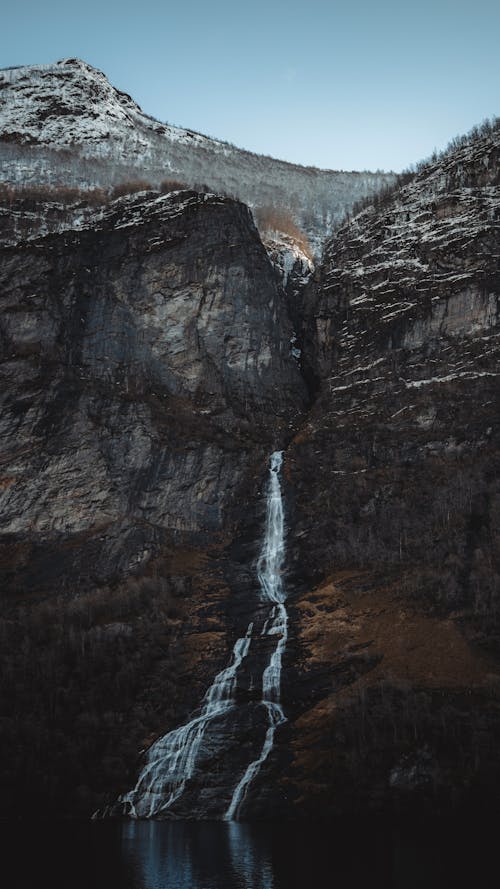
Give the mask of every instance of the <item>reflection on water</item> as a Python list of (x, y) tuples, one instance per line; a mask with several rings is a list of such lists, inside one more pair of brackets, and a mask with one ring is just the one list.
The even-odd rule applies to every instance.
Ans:
[(273, 876), (270, 840), (267, 834), (267, 846), (261, 842), (258, 848), (252, 835), (252, 829), (250, 825), (234, 822), (227, 822), (228, 837), (232, 866), (235, 874), (240, 880), (241, 885), (248, 889), (273, 889)]
[(73, 824), (31, 820), (15, 824), (4, 822), (0, 827), (2, 847), (0, 884), (8, 889), (368, 889), (496, 889), (498, 882), (489, 876), (497, 844), (492, 835), (497, 820), (490, 818), (481, 822), (436, 821), (388, 824), (376, 818), (362, 821), (341, 819), (327, 822), (266, 823), (256, 824), (218, 822), (94, 822), (90, 824)]
[(273, 889), (272, 846), (272, 832), (260, 830), (248, 824), (207, 822), (143, 822), (125, 822), (122, 827), (122, 841), (123, 855), (139, 889), (234, 889)]
[(346, 822), (340, 819), (335, 822), (269, 824), (168, 822), (127, 822), (122, 827), (122, 850), (127, 872), (133, 879), (133, 889), (334, 889), (426, 889), (491, 888), (489, 882), (482, 883), (480, 862), (474, 852), (475, 841), (468, 828), (457, 828), (456, 824), (440, 824), (438, 829), (424, 825), (389, 826), (379, 821)]

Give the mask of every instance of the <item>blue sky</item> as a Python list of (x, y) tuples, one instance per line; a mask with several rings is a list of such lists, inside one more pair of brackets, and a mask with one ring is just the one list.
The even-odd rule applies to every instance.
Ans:
[(222, 138), (249, 149), (300, 163), (335, 169), (400, 169), (426, 156), (478, 122), (500, 112), (500, 2), (491, 0), (419, 0), (415, 2), (345, 0), (251, 0), (247, 3), (211, 0), (141, 0), (79, 0), (27, 0), (3, 5), (0, 39), (0, 66), (46, 62), (77, 55), (104, 71), (114, 85), (130, 93), (145, 111), (163, 120)]

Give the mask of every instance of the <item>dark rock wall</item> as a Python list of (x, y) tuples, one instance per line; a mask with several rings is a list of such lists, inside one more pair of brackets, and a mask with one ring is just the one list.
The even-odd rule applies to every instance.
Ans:
[[(179, 196), (116, 207), (99, 229), (52, 237), (5, 252), (2, 267), (2, 374), (4, 378), (2, 528), (4, 539), (43, 542), (45, 557), (51, 540), (88, 535), (79, 557), (88, 563), (86, 552), (99, 538), (89, 569), (104, 580), (147, 562), (165, 533), (216, 533), (226, 529), (238, 487), (247, 468), (249, 447), (263, 455), (281, 435), (281, 428), (301, 407), (305, 391), (290, 351), (290, 328), (269, 263), (246, 209), (236, 203), (184, 192)], [(65, 582), (74, 583), (78, 572), (74, 563)], [(22, 584), (17, 563), (13, 586)]]
[(290, 539), (297, 589), (293, 659), (297, 676), (289, 691), (299, 712), (290, 743), (296, 754), (287, 779), (299, 811), (337, 811), (423, 802), (431, 808), (446, 807), (481, 796), (498, 801), (499, 673), (500, 564), (499, 409), (499, 140), (498, 131), (467, 144), (425, 170), (376, 209), (370, 207), (341, 229), (328, 247), (323, 266), (303, 297), (305, 366), (321, 390), (305, 424), (286, 452), (292, 511)]
[[(123, 198), (94, 215), (88, 210), (79, 230), (19, 241), (19, 226), (6, 226), (0, 276), (1, 413), (0, 550), (2, 584), (3, 768), (3, 793), (12, 811), (25, 811), (27, 795), (52, 811), (88, 813), (134, 785), (140, 751), (191, 713), (258, 607), (254, 563), (264, 521), (263, 483), (268, 455), (277, 447), (286, 447), (283, 484), (286, 497), (290, 631), (283, 672), (283, 704), (290, 721), (277, 732), (275, 748), (248, 797), (248, 817), (311, 815), (411, 807), (438, 810), (497, 801), (500, 728), (498, 481), (498, 130), (465, 143), (340, 229), (309, 285), (302, 287), (309, 272), (278, 251), (272, 264), (242, 203), (189, 191)], [(215, 760), (201, 794), (191, 786), (179, 814), (220, 810), (216, 794), (227, 793), (228, 766)], [(238, 692), (252, 715), (240, 743), (246, 763), (259, 751), (258, 680)], [(256, 646), (254, 675), (261, 676), (267, 652)], [(240, 755), (231, 737), (228, 764)]]
[[(270, 452), (288, 435), (288, 427), (303, 407), (306, 392), (290, 346), (291, 326), (275, 275), (246, 207), (237, 202), (185, 191), (177, 195), (120, 200), (82, 232), (67, 232), (3, 249), (1, 271), (2, 474), (0, 481), (0, 559), (5, 639), (6, 700), (4, 728), (8, 742), (6, 792), (14, 807), (25, 806), (15, 782), (27, 783), (59, 811), (75, 810), (75, 783), (85, 806), (99, 804), (103, 791), (120, 791), (141, 747), (197, 704), (215, 671), (223, 664), (255, 603), (255, 583), (251, 567), (262, 519), (257, 491)], [(34, 734), (43, 750), (39, 762), (26, 769)], [(26, 710), (39, 713), (26, 734)], [(53, 708), (38, 704), (54, 696)], [(31, 678), (24, 683), (18, 678), (27, 669)], [(47, 772), (54, 776), (47, 790)]]

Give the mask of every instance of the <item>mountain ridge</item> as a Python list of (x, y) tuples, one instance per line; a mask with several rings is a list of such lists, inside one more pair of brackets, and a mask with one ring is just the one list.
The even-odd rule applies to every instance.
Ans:
[[(287, 722), (277, 724), (272, 749), (246, 798), (242, 817), (252, 819), (376, 812), (447, 812), (499, 802), (500, 605), (498, 368), (499, 364), (499, 132), (471, 138), (336, 229), (313, 276), (292, 242), (288, 257), (272, 238), (264, 245), (244, 202), (194, 188), (123, 195), (99, 208), (55, 205), (16, 193), (5, 203), (0, 325), (1, 433), (0, 519), (2, 735), (7, 753), (0, 763), (6, 811), (21, 815), (34, 808), (69, 816), (106, 807), (135, 783), (144, 753), (158, 737), (191, 720), (213, 679), (226, 669), (236, 641), (249, 640), (247, 668), (234, 687), (234, 705), (200, 751), (196, 769), (170, 816), (190, 818), (220, 817), (230, 790), (259, 755), (269, 727), (262, 704), (263, 677), (274, 647), (258, 628), (266, 618), (255, 569), (268, 504), (265, 487), (269, 456), (278, 450), (286, 531), (284, 573), (289, 619), (280, 695)], [(2, 150), (12, 169), (64, 176), (111, 175), (112, 165), (69, 152), (59, 171), (47, 149), (4, 143)]]
[[(315, 173), (351, 173), (355, 174), (372, 173), (372, 175), (382, 175), (393, 176), (398, 175), (390, 170), (379, 170), (375, 171), (325, 167), (320, 167), (313, 164), (302, 164), (269, 154), (256, 152), (238, 145), (228, 140), (199, 131), (192, 127), (187, 127), (161, 120), (145, 111), (133, 98), (130, 94), (110, 84), (111, 87), (118, 96), (130, 101), (141, 116), (163, 127), (168, 127), (174, 130), (223, 146), (254, 157), (261, 157), (290, 167)], [(51, 63), (35, 63), (31, 64), (0, 67), (0, 73), (12, 71), (18, 72), (23, 71), (44, 70), (49, 71), (56, 67), (62, 66), (70, 63), (80, 67), (92, 74), (98, 74), (109, 83), (107, 76), (103, 70), (77, 57), (66, 57)]]
[(103, 73), (79, 60), (67, 59), (53, 65), (21, 67), (0, 72), (0, 159), (4, 181), (72, 185), (83, 187), (108, 186), (140, 176), (158, 187), (165, 178), (178, 178), (190, 187), (224, 193), (236, 197), (254, 209), (272, 206), (288, 211), (309, 239), (315, 255), (319, 256), (325, 238), (356, 202), (395, 178), (393, 173), (332, 171), (297, 165), (251, 152), (189, 130), (161, 123), (143, 112), (129, 95), (114, 88)]

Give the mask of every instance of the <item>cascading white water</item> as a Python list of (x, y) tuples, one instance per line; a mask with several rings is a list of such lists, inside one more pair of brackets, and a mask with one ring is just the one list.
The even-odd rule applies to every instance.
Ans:
[[(115, 804), (95, 813), (94, 818), (112, 816), (118, 810), (132, 818), (155, 818), (168, 810), (182, 795), (188, 782), (193, 776), (202, 747), (205, 733), (210, 723), (236, 706), (235, 696), (238, 670), (248, 654), (252, 638), (253, 623), (250, 623), (244, 636), (235, 642), (230, 664), (217, 675), (206, 693), (199, 713), (188, 722), (158, 739), (148, 750), (145, 764), (133, 789), (119, 797)], [(268, 637), (277, 636), (277, 642), (262, 676), (262, 704), (268, 713), (268, 726), (260, 755), (249, 765), (235, 789), (224, 819), (230, 821), (237, 819), (248, 789), (273, 747), (276, 728), (286, 720), (280, 701), (282, 659), (287, 640), (288, 618), (285, 606), (285, 593), (282, 580), (282, 569), (285, 555), (284, 542), (284, 515), (279, 475), (282, 467), (283, 453), (278, 451), (271, 454), (265, 530), (263, 543), (257, 566), (257, 573), (262, 600), (272, 606), (260, 635)]]
[(214, 681), (206, 693), (200, 713), (188, 723), (170, 732), (156, 741), (148, 751), (146, 763), (133, 790), (121, 796), (118, 802), (122, 804), (128, 804), (128, 814), (132, 817), (152, 818), (167, 810), (183, 793), (187, 781), (192, 777), (206, 728), (211, 721), (225, 713), (235, 705), (234, 695), (237, 681), (237, 671), (248, 652), (254, 623), (250, 623), (244, 637), (238, 639), (234, 646), (231, 663), (215, 677)]
[(282, 659), (287, 640), (288, 628), (288, 617), (285, 605), (286, 598), (282, 578), (282, 569), (285, 556), (284, 533), (284, 513), (279, 475), (283, 460), (283, 452), (277, 451), (272, 454), (270, 462), (266, 522), (263, 545), (257, 565), (257, 572), (262, 598), (273, 605), (269, 616), (264, 625), (262, 635), (269, 636), (278, 635), (278, 642), (264, 671), (262, 685), (262, 704), (267, 709), (269, 724), (259, 757), (250, 763), (236, 787), (224, 819), (230, 821), (238, 819), (239, 812), (249, 787), (272, 750), (276, 728), (286, 720), (280, 701)]

